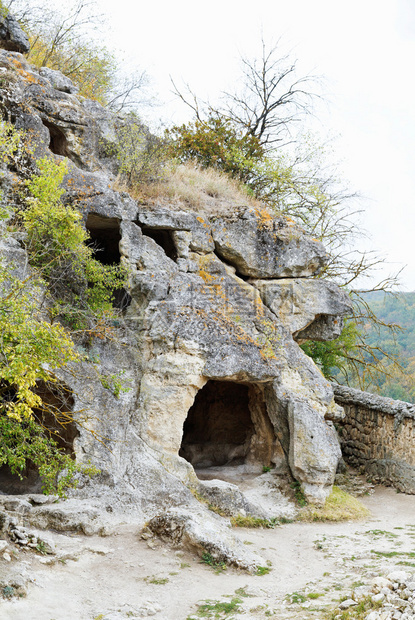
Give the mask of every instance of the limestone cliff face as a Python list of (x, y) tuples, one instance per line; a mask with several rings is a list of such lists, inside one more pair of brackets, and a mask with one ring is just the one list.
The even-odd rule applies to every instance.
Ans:
[[(331, 421), (339, 413), (331, 386), (297, 344), (306, 339), (331, 339), (340, 333), (343, 315), (349, 311), (349, 300), (335, 285), (315, 278), (326, 261), (325, 250), (319, 242), (309, 239), (290, 219), (272, 216), (265, 210), (243, 207), (212, 217), (178, 209), (177, 205), (161, 206), (138, 204), (127, 194), (113, 190), (113, 162), (107, 157), (108, 147), (116, 140), (114, 116), (96, 103), (79, 98), (70, 80), (52, 70), (35, 71), (19, 53), (0, 50), (1, 93), (0, 102), (3, 116), (31, 135), (32, 156), (24, 165), (30, 169), (37, 158), (47, 155), (70, 162), (63, 198), (81, 209), (87, 229), (112, 262), (122, 261), (129, 269), (128, 294), (124, 299), (117, 342), (93, 344), (89, 352), (90, 360), (74, 371), (61, 374), (73, 393), (75, 411), (102, 442), (81, 426), (73, 444), (78, 460), (90, 459), (100, 465), (101, 477), (79, 493), (88, 495), (111, 491), (121, 502), (129, 502), (151, 515), (159, 506), (173, 506), (191, 501), (187, 487), (199, 484), (193, 468), (234, 464), (259, 473), (265, 464), (294, 477), (311, 500), (322, 501), (331, 489), (340, 455), (339, 443)], [(19, 241), (9, 238), (0, 248), (4, 256), (15, 259), (22, 274), (27, 267)], [(98, 380), (96, 368), (105, 376), (120, 375), (125, 388), (117, 397)], [(3, 199), (14, 201), (12, 171), (2, 171)]]

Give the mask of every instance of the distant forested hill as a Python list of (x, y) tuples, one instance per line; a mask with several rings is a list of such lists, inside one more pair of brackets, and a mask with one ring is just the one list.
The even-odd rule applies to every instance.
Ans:
[(387, 358), (381, 354), (383, 365), (390, 376), (386, 376), (381, 373), (377, 373), (376, 378), (366, 388), (381, 395), (410, 402), (415, 403), (415, 292), (395, 294), (376, 292), (365, 295), (365, 299), (377, 317), (385, 323), (393, 323), (400, 327), (393, 335), (390, 329), (386, 328), (375, 329), (368, 322), (365, 326), (367, 340), (372, 346), (377, 346), (386, 353), (397, 356), (402, 367), (403, 373), (394, 367)]

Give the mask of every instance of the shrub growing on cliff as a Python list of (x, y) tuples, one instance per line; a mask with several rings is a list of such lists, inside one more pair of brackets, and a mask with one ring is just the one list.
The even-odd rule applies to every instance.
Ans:
[[(73, 460), (59, 448), (51, 436), (35, 417), (34, 411), (41, 412), (47, 407), (36, 390), (39, 381), (52, 385), (57, 383), (56, 370), (80, 359), (72, 340), (59, 324), (52, 325), (44, 320), (37, 304), (40, 294), (40, 282), (30, 275), (23, 282), (12, 275), (13, 265), (0, 264), (0, 466), (7, 465), (13, 473), (21, 477), (29, 461), (37, 467), (42, 478), (45, 492), (55, 492), (62, 494), (65, 488), (76, 484), (74, 474), (78, 471), (85, 471), (84, 467), (77, 466)], [(58, 478), (58, 474), (66, 469), (66, 474)], [(68, 419), (63, 413), (63, 418), (67, 423)]]
[(113, 145), (108, 155), (115, 157), (118, 163), (118, 172), (121, 181), (125, 183), (128, 189), (138, 189), (142, 185), (154, 183), (162, 179), (168, 156), (165, 140), (154, 134), (139, 118), (135, 113), (129, 113), (119, 123), (116, 130), (117, 134), (117, 142)]
[[(121, 271), (102, 268), (92, 257), (92, 249), (85, 246), (86, 234), (79, 221), (80, 217), (74, 210), (65, 208), (60, 202), (62, 191), (59, 186), (65, 171), (65, 164), (56, 164), (50, 160), (42, 160), (39, 164), (39, 174), (28, 181), (28, 208), (20, 217), (27, 227), (28, 243), (33, 261), (33, 267), (24, 279), (19, 279), (14, 272), (16, 265), (0, 262), (0, 465), (7, 465), (13, 473), (22, 476), (29, 462), (36, 466), (42, 478), (44, 491), (62, 494), (67, 486), (76, 486), (75, 472), (93, 473), (95, 469), (76, 464), (58, 445), (53, 437), (53, 431), (43, 426), (42, 414), (52, 415), (63, 426), (74, 421), (74, 413), (47, 403), (40, 385), (52, 390), (60, 385), (56, 372), (81, 359), (72, 338), (58, 321), (46, 320), (47, 312), (41, 304), (47, 286), (57, 296), (47, 299), (47, 309), (51, 318), (70, 316), (82, 321), (94, 319), (95, 323), (112, 312), (110, 306), (111, 286), (120, 282)], [(1, 123), (0, 128), (0, 163), (7, 163), (15, 157), (20, 145), (20, 135), (9, 123)], [(65, 279), (71, 277), (73, 270), (82, 284), (77, 295), (70, 297)], [(11, 216), (7, 206), (1, 209), (0, 234), (7, 240), (8, 233), (7, 222)], [(66, 314), (61, 308), (65, 300)]]
[(255, 163), (261, 160), (264, 154), (263, 148), (255, 136), (244, 135), (228, 120), (209, 113), (206, 119), (197, 118), (189, 123), (174, 127), (166, 133), (170, 140), (169, 151), (171, 156), (177, 158), (180, 162), (193, 161), (205, 168), (212, 167), (224, 172), (250, 186), (255, 183), (256, 169)]
[(27, 207), (22, 213), (24, 227), (28, 234), (27, 245), (32, 265), (38, 268), (47, 284), (50, 295), (48, 310), (51, 320), (60, 319), (73, 330), (102, 336), (114, 316), (112, 305), (113, 291), (123, 287), (126, 274), (122, 266), (116, 265), (103, 265), (93, 257), (93, 249), (87, 245), (88, 235), (81, 223), (81, 214), (71, 206), (62, 204), (61, 199), (63, 191), (61, 183), (67, 171), (66, 162), (55, 163), (52, 159), (45, 158), (36, 162), (40, 173), (33, 176), (27, 183), (28, 195), (26, 199)]

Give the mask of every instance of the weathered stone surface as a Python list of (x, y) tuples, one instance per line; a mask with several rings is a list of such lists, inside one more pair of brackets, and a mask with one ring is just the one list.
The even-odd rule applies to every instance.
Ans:
[(9, 524), (9, 518), (7, 513), (3, 510), (1, 511), (0, 512), (0, 535), (4, 535), (6, 532), (8, 528)]
[(228, 216), (212, 218), (212, 233), (218, 255), (235, 266), (239, 274), (258, 278), (309, 277), (317, 274), (325, 263), (327, 256), (322, 244), (307, 237), (292, 221), (285, 218), (272, 217), (268, 211), (250, 208), (246, 208)]
[(7, 9), (2, 6), (0, 17), (0, 47), (11, 52), (28, 53), (30, 49), (29, 40), (25, 32), (21, 28), (19, 24), (12, 14), (8, 13)]
[(343, 454), (348, 462), (366, 471), (373, 480), (389, 484), (406, 493), (415, 494), (415, 405), (401, 401), (394, 400), (340, 385), (333, 385), (336, 401), (344, 408), (345, 416), (340, 423), (340, 434)]
[(33, 508), (28, 516), (28, 521), (31, 525), (40, 529), (52, 529), (58, 531), (66, 531), (79, 532), (88, 535), (98, 534), (102, 535), (106, 535), (106, 525), (102, 521), (99, 510), (89, 507), (75, 500), (71, 500), (57, 505), (44, 505)]
[(168, 542), (195, 551), (201, 556), (205, 553), (209, 554), (215, 562), (228, 564), (254, 572), (260, 563), (260, 558), (249, 551), (229, 530), (225, 524), (224, 520), (211, 513), (199, 512), (195, 510), (190, 511), (177, 508), (169, 511), (150, 520), (146, 529)]
[(260, 518), (269, 518), (264, 510), (250, 502), (247, 499), (236, 485), (219, 480), (212, 480), (210, 481), (201, 481), (198, 488), (199, 494), (211, 504), (223, 511), (226, 515), (231, 516), (240, 514), (244, 515), (248, 514)]
[[(75, 90), (59, 72), (39, 72), (30, 65), (21, 54), (7, 52), (0, 49), (0, 66), (3, 82), (0, 100), (3, 106), (15, 119), (16, 127), (31, 132), (31, 147), (34, 157), (41, 157), (51, 153), (67, 158), (83, 171), (100, 171), (108, 162), (107, 149), (116, 139), (114, 115), (94, 102), (79, 99), (74, 95)], [(113, 179), (107, 177), (107, 186)], [(110, 166), (114, 170), (114, 161)]]
[(7, 511), (15, 513), (22, 515), (29, 513), (32, 507), (30, 503), (26, 499), (17, 497), (8, 496), (4, 496), (0, 495), (0, 505)]
[(415, 419), (415, 405), (410, 403), (381, 396), (339, 384), (333, 383), (332, 386), (337, 401), (343, 404), (353, 404), (361, 406), (364, 408), (382, 412), (389, 415), (408, 418)]
[(202, 254), (212, 252), (215, 247), (209, 223), (199, 215), (193, 213), (154, 207), (145, 209), (141, 207), (138, 212), (137, 219), (137, 223), (141, 225), (144, 233), (149, 229), (156, 230), (168, 230), (172, 231), (176, 242), (176, 247), (181, 246), (182, 250), (179, 251), (179, 255), (188, 259), (189, 251), (201, 253)]
[(289, 425), (291, 437), (289, 459), (291, 470), (296, 479), (301, 479), (304, 492), (309, 499), (318, 502), (324, 501), (334, 482), (334, 476), (341, 453), (335, 429), (324, 422), (320, 415), (311, 408), (308, 402), (297, 401), (291, 404), (289, 411)]
[(43, 67), (39, 69), (39, 74), (43, 77), (49, 80), (53, 88), (59, 91), (70, 94), (76, 94), (79, 90), (79, 88), (73, 84), (71, 80), (59, 71), (51, 69), (47, 67)]
[[(285, 218), (275, 218), (266, 211), (245, 208), (225, 216), (209, 217), (178, 209), (138, 204), (129, 196), (114, 189), (118, 163), (107, 154), (116, 139), (117, 123), (123, 122), (97, 104), (77, 97), (73, 88), (58, 74), (33, 69), (20, 54), (0, 52), (5, 85), (1, 93), (1, 106), (20, 128), (30, 131), (33, 149), (25, 174), (35, 169), (36, 158), (46, 155), (67, 161), (64, 201), (81, 210), (86, 227), (104, 240), (106, 232), (112, 236), (114, 260), (128, 267), (128, 292), (132, 300), (114, 323), (117, 337), (110, 341), (95, 340), (88, 349), (88, 357), (77, 366), (57, 372), (73, 396), (73, 415), (80, 423), (80, 433), (72, 439), (72, 448), (78, 462), (93, 462), (101, 471), (90, 482), (81, 476), (74, 500), (30, 507), (29, 521), (38, 527), (90, 533), (105, 531), (107, 521), (101, 517), (122, 511), (140, 522), (157, 517), (166, 531), (181, 531), (180, 540), (247, 568), (256, 564), (233, 539), (219, 516), (212, 521), (207, 509), (199, 506), (189, 489), (200, 486), (194, 468), (210, 454), (220, 454), (222, 463), (261, 473), (263, 465), (298, 480), (309, 498), (321, 502), (330, 491), (340, 454), (333, 429), (327, 421), (337, 414), (332, 388), (291, 336), (314, 326), (319, 316), (335, 317), (343, 312), (347, 303), (335, 286), (303, 281), (293, 286), (281, 279), (280, 294), (272, 296), (272, 287), (263, 278), (305, 278), (318, 273), (326, 258), (324, 248)], [(241, 492), (219, 482), (205, 485), (222, 505), (269, 517), (271, 509), (243, 496)], [(7, 239), (0, 248), (3, 255), (15, 259), (23, 269), (26, 256), (18, 240)], [(0, 178), (12, 209), (14, 187), (10, 177)], [(300, 310), (290, 317), (288, 297), (292, 293)], [(232, 401), (234, 392), (239, 396), (221, 417), (220, 403)], [(121, 392), (110, 388), (114, 376), (122, 383)], [(202, 411), (216, 419), (204, 427)], [(191, 414), (205, 398), (209, 399), (195, 415)]]
[(350, 313), (351, 309), (351, 303), (349, 298), (346, 294), (341, 292), (335, 284), (321, 279), (298, 279), (261, 280), (255, 281), (254, 285), (258, 288), (263, 302), (278, 318), (282, 323), (288, 327), (296, 340), (300, 342), (308, 339), (325, 341), (337, 338), (341, 333), (343, 326), (342, 317)]

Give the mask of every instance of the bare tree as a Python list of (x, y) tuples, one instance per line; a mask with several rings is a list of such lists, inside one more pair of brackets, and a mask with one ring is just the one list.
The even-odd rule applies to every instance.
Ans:
[[(242, 77), (238, 80), (239, 88), (223, 92), (220, 104), (215, 106), (198, 98), (188, 86), (183, 92), (173, 83), (175, 93), (193, 112), (195, 120), (181, 127), (173, 128), (171, 135), (176, 137), (181, 159), (195, 157), (203, 165), (212, 165), (205, 153), (206, 145), (220, 145), (220, 157), (215, 157), (212, 164), (244, 182), (256, 196), (267, 204), (278, 214), (287, 215), (299, 223), (309, 235), (323, 242), (329, 254), (328, 264), (319, 276), (333, 280), (348, 291), (352, 298), (354, 327), (337, 346), (328, 342), (327, 354), (344, 358), (359, 378), (358, 367), (366, 369), (361, 376), (378, 369), (379, 362), (386, 353), (365, 343), (364, 332), (358, 330), (367, 322), (376, 326), (385, 326), (372, 311), (364, 296), (365, 291), (389, 291), (397, 286), (399, 274), (393, 274), (374, 284), (376, 268), (385, 266), (385, 259), (374, 251), (355, 249), (364, 232), (357, 222), (361, 209), (357, 203), (358, 196), (339, 180), (335, 164), (327, 162), (327, 145), (322, 147), (297, 130), (304, 117), (312, 112), (320, 80), (313, 76), (298, 77), (296, 61), (285, 55), (280, 57), (278, 46), (268, 48), (262, 39), (262, 52), (259, 59), (242, 58)], [(227, 137), (233, 133), (239, 139), (254, 138), (260, 146), (254, 157), (240, 149), (231, 162), (237, 169), (232, 168), (223, 153), (227, 148), (233, 156), (237, 142)], [(317, 343), (320, 355), (324, 350), (325, 343)], [(390, 325), (392, 333), (396, 326)], [(216, 126), (219, 132), (215, 138)]]
[(309, 75), (297, 78), (296, 60), (287, 55), (280, 56), (278, 44), (268, 49), (263, 39), (261, 58), (252, 60), (242, 57), (242, 90), (224, 93), (224, 106), (218, 110), (222, 116), (230, 120), (242, 129), (248, 135), (256, 136), (262, 145), (268, 145), (274, 148), (279, 143), (284, 142), (291, 137), (293, 124), (300, 120), (304, 115), (310, 113), (313, 101), (317, 95), (315, 91), (318, 80), (316, 76)]
[(193, 110), (196, 118), (201, 122), (206, 115), (216, 116), (229, 121), (244, 135), (256, 137), (261, 145), (272, 151), (278, 146), (292, 141), (295, 125), (306, 115), (311, 113), (314, 99), (320, 96), (317, 92), (320, 79), (312, 75), (297, 77), (297, 61), (288, 55), (280, 55), (278, 43), (269, 49), (262, 38), (261, 43), (262, 53), (259, 59), (241, 58), (242, 72), (239, 82), (242, 86), (238, 90), (222, 92), (222, 105), (213, 106), (208, 102), (199, 100), (187, 84), (182, 92), (172, 80), (175, 94)]

